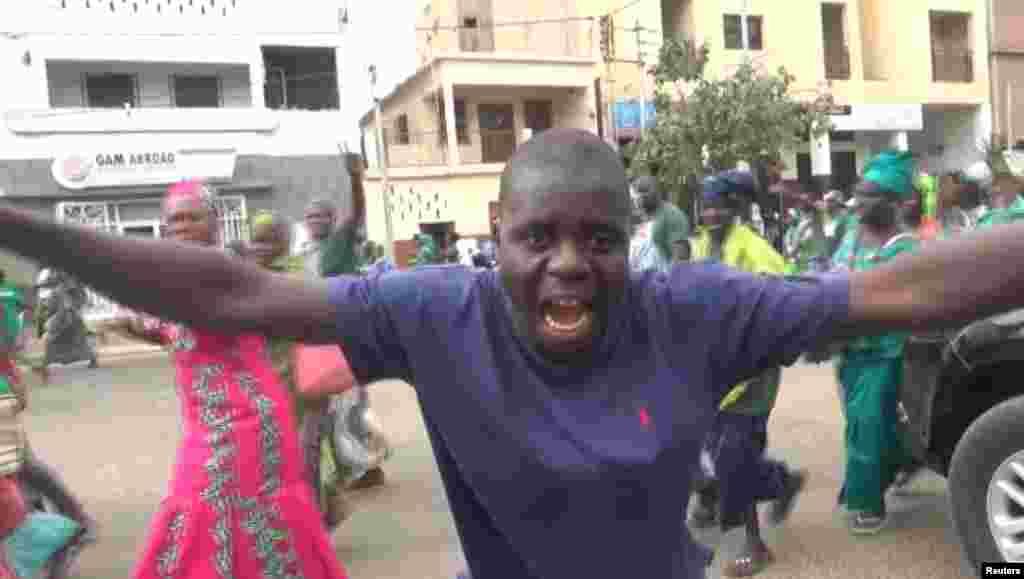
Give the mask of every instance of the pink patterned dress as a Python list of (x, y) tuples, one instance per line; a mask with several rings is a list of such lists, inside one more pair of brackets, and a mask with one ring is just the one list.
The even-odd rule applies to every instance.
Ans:
[(168, 495), (155, 516), (151, 533), (134, 575), (138, 579), (271, 579), (344, 579), (346, 575), (337, 557), (306, 482), (288, 393), (275, 374), (267, 354), (265, 337), (257, 335), (222, 336), (149, 320), (146, 329), (160, 336), (173, 352), (184, 433)]

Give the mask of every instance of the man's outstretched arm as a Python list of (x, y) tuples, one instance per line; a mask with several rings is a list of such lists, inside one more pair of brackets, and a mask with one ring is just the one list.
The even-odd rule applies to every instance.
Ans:
[(85, 228), (65, 225), (0, 204), (0, 244), (6, 249), (69, 273), (91, 287), (124, 305), (165, 319), (227, 332), (258, 331), (269, 335), (298, 338), (310, 341), (331, 341), (336, 333), (333, 310), (328, 301), (326, 285), (274, 275), (239, 260), (233, 260), (217, 249), (186, 245), (169, 241), (114, 236)]
[(997, 227), (953, 240), (932, 242), (914, 254), (898, 258), (878, 268), (852, 274), (850, 280), (850, 308), (849, 327), (842, 332), (848, 335), (872, 335), (893, 329), (928, 330), (960, 326), (981, 318), (1024, 307), (1024, 223)]

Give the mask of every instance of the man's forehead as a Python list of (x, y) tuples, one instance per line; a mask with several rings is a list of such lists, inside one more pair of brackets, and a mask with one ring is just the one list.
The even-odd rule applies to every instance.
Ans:
[(504, 194), (502, 200), (502, 212), (508, 215), (517, 215), (538, 218), (557, 215), (567, 219), (617, 221), (631, 215), (631, 204), (628, 192), (598, 191), (562, 191), (541, 189), (530, 191), (509, 191)]

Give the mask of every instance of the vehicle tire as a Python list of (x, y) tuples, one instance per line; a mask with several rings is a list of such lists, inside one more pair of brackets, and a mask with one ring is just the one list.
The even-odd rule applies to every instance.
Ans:
[[(964, 555), (971, 567), (980, 573), (980, 563), (999, 561), (1004, 559), (998, 547), (990, 523), (989, 493), (993, 478), (1004, 462), (1014, 455), (1024, 451), (1024, 395), (1003, 402), (986, 411), (970, 425), (956, 446), (948, 479), (953, 521)], [(1018, 481), (1023, 487), (1024, 481)]]

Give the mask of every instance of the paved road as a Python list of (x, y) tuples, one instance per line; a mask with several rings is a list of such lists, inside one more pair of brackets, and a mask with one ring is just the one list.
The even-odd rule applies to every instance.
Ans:
[[(177, 408), (167, 364), (160, 356), (120, 361), (95, 371), (82, 368), (56, 369), (54, 384), (33, 391), (28, 425), (33, 445), (46, 460), (60, 467), (102, 523), (102, 542), (83, 555), (80, 577), (94, 579), (128, 577), (149, 517), (161, 498), (169, 472), (178, 431)], [(768, 530), (768, 539), (775, 548), (778, 562), (763, 578), (870, 579), (894, 577), (942, 579), (964, 578), (954, 537), (948, 529), (948, 510), (944, 484), (937, 476), (916, 483), (912, 495), (894, 502), (891, 531), (868, 540), (849, 537), (833, 507), (840, 476), (841, 424), (830, 367), (801, 367), (787, 371), (778, 408), (771, 425), (772, 451), (812, 471), (809, 487), (787, 527)], [(374, 402), (396, 443), (396, 454), (388, 466), (391, 486), (360, 496), (360, 511), (334, 536), (337, 547), (353, 578), (420, 579), (449, 579), (462, 564), (457, 539), (411, 388), (399, 383), (383, 383), (373, 390)], [(710, 534), (701, 538), (730, 553), (737, 537)]]

